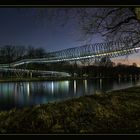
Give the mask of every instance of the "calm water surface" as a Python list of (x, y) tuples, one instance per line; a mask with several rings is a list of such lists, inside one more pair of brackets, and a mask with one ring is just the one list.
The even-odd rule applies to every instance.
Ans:
[(42, 104), (50, 102), (65, 100), (71, 98), (73, 98), (85, 95), (90, 95), (94, 94), (99, 91), (106, 91), (120, 89), (138, 85), (140, 85), (140, 80), (120, 80), (102, 79), (98, 79), (94, 80), (78, 80), (64, 81), (60, 81), (32, 82), (21, 82), (23, 83), (16, 82), (10, 83), (12, 82), (6, 83), (0, 83), (0, 110), (5, 110), (10, 109), (14, 107), (19, 107), (17, 108), (28, 106), (39, 104)]

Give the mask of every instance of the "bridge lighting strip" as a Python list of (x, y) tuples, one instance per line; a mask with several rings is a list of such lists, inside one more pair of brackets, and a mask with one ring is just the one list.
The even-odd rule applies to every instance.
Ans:
[(78, 60), (82, 59), (93, 58), (104, 56), (107, 56), (111, 54), (119, 54), (124, 55), (120, 53), (123, 53), (128, 51), (139, 50), (140, 50), (140, 47), (136, 47), (138, 48), (134, 48), (125, 50), (120, 50), (112, 52), (103, 53), (87, 56), (83, 56), (79, 57), (71, 58), (60, 59), (56, 60), (53, 58), (55, 60), (46, 60), (46, 58), (36, 59), (27, 59), (19, 61), (9, 64), (1, 64), (0, 67), (3, 68), (9, 68), (9, 66), (13, 67), (24, 64), (33, 63), (37, 62), (40, 63), (46, 63), (44, 62), (49, 63), (55, 62), (70, 61)]
[(59, 60), (55, 60), (51, 61), (51, 60), (48, 62), (53, 62), (64, 61), (68, 61), (77, 60), (91, 58), (95, 58), (93, 57), (97, 58), (95, 57), (106, 56), (112, 54), (124, 53), (124, 52), (136, 50), (136, 49), (139, 50), (140, 48), (140, 47), (138, 48), (129, 49), (125, 50), (122, 50), (111, 52), (99, 54), (88, 56), (81, 57), (73, 58), (63, 59)]

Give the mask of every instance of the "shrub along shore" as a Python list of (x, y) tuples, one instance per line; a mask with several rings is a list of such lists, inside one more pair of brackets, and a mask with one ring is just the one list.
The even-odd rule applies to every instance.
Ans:
[(17, 109), (15, 108), (8, 111), (0, 111), (0, 133), (9, 134), (43, 134), (41, 133), (48, 134), (133, 134), (140, 133), (140, 87), (133, 87), (131, 88), (116, 91), (112, 91), (107, 93), (97, 94), (82, 97), (74, 99), (70, 99), (65, 101), (34, 106), (32, 107), (28, 107), (21, 109)]

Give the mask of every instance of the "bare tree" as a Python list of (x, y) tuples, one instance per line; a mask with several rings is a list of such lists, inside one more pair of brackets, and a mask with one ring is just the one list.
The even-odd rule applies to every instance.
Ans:
[[(93, 7), (87, 8), (83, 7), (79, 8), (64, 8), (60, 7), (62, 8), (36, 8), (32, 11), (32, 15), (34, 15), (36, 21), (43, 21), (43, 19), (47, 19), (48, 20), (44, 20), (46, 25), (47, 23), (45, 22), (51, 22), (55, 24), (55, 26), (61, 25), (63, 26), (68, 23), (70, 19), (73, 23), (73, 25), (78, 25), (80, 31), (83, 36), (81, 37), (85, 40), (86, 40), (93, 37), (92, 36), (96, 34), (100, 34), (108, 40), (117, 40), (123, 37), (134, 36), (139, 36), (140, 30), (140, 8), (132, 7), (99, 7), (97, 8)], [(25, 10), (24, 7), (23, 10)], [(26, 11), (28, 11), (27, 8)]]
[(15, 46), (16, 49), (15, 50), (14, 60), (18, 60), (17, 59), (19, 60), (23, 58), (25, 56), (26, 52), (26, 47), (24, 46)]
[[(36, 17), (41, 19), (45, 18), (49, 20), (43, 20), (46, 22), (51, 22), (55, 24), (56, 26), (62, 24), (60, 25), (65, 25), (67, 22), (68, 24), (70, 19), (73, 23), (73, 25), (79, 25), (77, 26), (81, 32), (82, 36), (82, 40), (83, 40), (89, 43), (87, 40), (92, 40), (94, 35), (97, 34), (101, 34), (106, 41), (119, 41), (126, 38), (128, 39), (132, 37), (136, 39), (137, 41), (131, 45), (136, 46), (140, 41), (139, 36), (140, 38), (140, 8), (134, 7), (110, 7), (86, 8), (85, 7), (81, 8), (35, 8)], [(125, 57), (128, 58), (128, 56)]]
[(28, 46), (26, 49), (26, 57), (29, 58), (41, 58), (45, 57), (47, 53), (46, 52), (43, 48), (35, 48), (32, 46)]
[(25, 47), (23, 46), (7, 45), (3, 46), (0, 48), (0, 63), (9, 63), (14, 61), (17, 60), (21, 59), (25, 54)]
[(11, 45), (6, 45), (2, 47), (1, 50), (1, 56), (4, 58), (2, 60), (7, 63), (8, 63), (12, 62), (14, 57), (15, 51), (15, 46)]
[(61, 23), (61, 25), (65, 25), (69, 20), (73, 20), (75, 23), (73, 24), (78, 24), (80, 29), (84, 36), (85, 37), (90, 37), (94, 34), (95, 34), (99, 33), (108, 38), (116, 37), (116, 36), (120, 38), (120, 37), (125, 36), (129, 34), (134, 35), (139, 35), (140, 29), (139, 30), (140, 22), (140, 8), (132, 7), (107, 7), (103, 8), (99, 7), (100, 8), (42, 8), (38, 9), (36, 13), (38, 18), (45, 18), (50, 19), (46, 21), (52, 21), (56, 24)]

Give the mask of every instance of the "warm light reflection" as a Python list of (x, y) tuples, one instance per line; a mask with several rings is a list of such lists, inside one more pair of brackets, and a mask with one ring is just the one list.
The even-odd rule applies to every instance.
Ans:
[(74, 80), (74, 93), (76, 93), (76, 80)]
[(63, 81), (63, 87), (66, 93), (69, 91), (69, 81)]
[(53, 95), (54, 93), (54, 84), (52, 80), (51, 87), (51, 91)]
[(102, 79), (100, 79), (100, 89), (102, 89)]
[(27, 84), (27, 93), (28, 97), (30, 93), (30, 86), (28, 82)]
[(118, 80), (119, 84), (121, 83), (121, 79), (120, 76)]
[(85, 93), (87, 93), (87, 80), (84, 80), (84, 81)]

